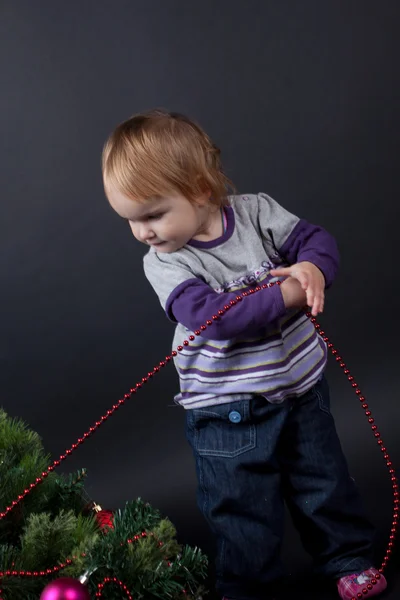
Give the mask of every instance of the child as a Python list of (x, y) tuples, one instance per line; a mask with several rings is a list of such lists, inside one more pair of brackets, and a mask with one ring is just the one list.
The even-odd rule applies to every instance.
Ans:
[[(150, 247), (144, 258), (144, 271), (169, 319), (177, 324), (173, 345), (177, 347), (190, 336), (195, 339), (174, 358), (180, 381), (180, 392), (175, 401), (186, 410), (187, 434), (196, 462), (199, 507), (215, 535), (217, 546), (217, 589), (226, 599), (249, 600), (272, 598), (284, 573), (278, 556), (283, 532), (284, 499), (306, 549), (314, 559), (316, 572), (337, 581), (338, 592), (342, 599), (377, 595), (386, 588), (386, 579), (371, 566), (373, 529), (362, 512), (360, 498), (347, 467), (330, 410), (328, 385), (324, 375), (328, 350), (303, 310), (307, 304), (315, 316), (324, 310), (324, 290), (332, 284), (339, 263), (335, 240), (323, 229), (293, 215), (265, 194), (226, 196), (231, 184), (221, 169), (219, 152), (205, 132), (188, 118), (174, 113), (154, 111), (132, 117), (117, 127), (108, 140), (103, 151), (103, 175), (106, 194), (113, 209), (128, 222), (135, 238)], [(277, 280), (282, 284), (264, 288), (241, 299), (235, 300), (244, 292)], [(199, 334), (199, 327), (209, 319), (213, 323)]]

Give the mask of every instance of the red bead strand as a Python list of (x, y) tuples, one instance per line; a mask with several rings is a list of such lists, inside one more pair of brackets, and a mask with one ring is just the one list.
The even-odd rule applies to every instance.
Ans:
[[(43, 571), (9, 571), (0, 572), (0, 579), (6, 577), (46, 577), (54, 574), (62, 570), (73, 563), (78, 557), (74, 555), (73, 557), (65, 560), (65, 562)], [(158, 546), (161, 547), (165, 544), (155, 536), (153, 532), (148, 533), (144, 531), (140, 534), (136, 534), (133, 538), (126, 541), (127, 544), (131, 544), (138, 541), (140, 539), (149, 536), (154, 538)], [(130, 598), (128, 590), (121, 581), (117, 581), (125, 590)], [(165, 561), (170, 568), (171, 564), (165, 557)], [(84, 558), (87, 554), (83, 552), (80, 556)], [(0, 594), (4, 593), (0, 588)], [(125, 545), (122, 541), (121, 546)], [(115, 579), (111, 580), (115, 582)], [(104, 583), (107, 580), (103, 580)], [(101, 585), (99, 584), (99, 590)], [(4, 600), (1, 597), (0, 600)]]
[(133, 600), (133, 597), (124, 583), (116, 578), (116, 577), (111, 578), (109, 577), (105, 577), (102, 582), (98, 584), (98, 590), (96, 593), (96, 598), (101, 598), (103, 594), (102, 594), (104, 587), (108, 584), (112, 584), (112, 583), (116, 584), (124, 591), (126, 595), (129, 600)]
[[(127, 597), (129, 600), (133, 600), (133, 596), (130, 593), (126, 585), (120, 580), (119, 581), (116, 577), (110, 578), (112, 577), (104, 577), (103, 582), (99, 583), (97, 587), (96, 598), (101, 598), (104, 587), (108, 584), (113, 583), (119, 585), (121, 589), (125, 592)], [(186, 595), (186, 590), (182, 588), (182, 593)]]
[[(282, 283), (279, 281), (261, 285), (243, 292), (227, 304), (208, 320), (186, 340), (168, 355), (132, 388), (97, 421), (93, 426), (56, 460), (0, 514), (0, 521), (12, 510), (63, 461), (83, 443), (129, 399), (158, 372), (169, 363), (192, 341), (228, 311), (244, 298), (263, 289), (269, 288)], [(391, 531), (385, 555), (378, 573), (376, 579), (381, 578), (379, 573), (383, 573), (391, 556), (395, 538), (397, 533), (399, 511), (399, 500), (398, 481), (389, 455), (378, 430), (371, 412), (359, 387), (339, 353), (310, 312), (306, 312), (307, 316), (311, 321), (319, 334), (326, 343), (328, 348), (343, 371), (360, 402), (382, 453), (391, 478), (394, 502)], [(40, 572), (12, 571), (0, 572), (0, 579), (5, 576), (43, 576), (52, 574), (71, 564), (72, 559), (67, 559), (65, 563)], [(121, 586), (131, 598), (123, 583), (115, 578), (106, 578), (98, 592), (101, 598), (101, 591), (106, 583), (116, 583)], [(359, 597), (365, 597), (373, 587), (367, 586)], [(350, 600), (357, 600), (356, 596)]]
[[(328, 348), (339, 365), (361, 403), (361, 407), (364, 411), (378, 445), (379, 445), (388, 469), (391, 480), (393, 493), (393, 506), (392, 525), (385, 555), (375, 579), (380, 579), (380, 573), (383, 573), (391, 556), (397, 531), (398, 525), (399, 495), (397, 478), (389, 455), (386, 448), (383, 443), (381, 435), (375, 423), (375, 420), (365, 398), (362, 394), (358, 384), (356, 383), (347, 366), (344, 362), (338, 351), (317, 322), (316, 318), (309, 312), (306, 313), (319, 334), (326, 343)], [(376, 585), (376, 580), (372, 580), (372, 584), (368, 584), (357, 597), (350, 598), (353, 600), (357, 600), (357, 598), (366, 597), (373, 588), (371, 585)]]

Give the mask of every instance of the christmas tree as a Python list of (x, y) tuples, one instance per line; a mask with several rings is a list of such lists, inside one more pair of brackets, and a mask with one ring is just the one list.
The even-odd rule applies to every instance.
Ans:
[[(20, 502), (0, 520), (0, 600), (35, 600), (46, 597), (45, 590), (52, 586), (61, 589), (64, 578), (85, 588), (86, 597), (113, 600), (121, 598), (148, 599), (163, 598), (195, 600), (205, 593), (200, 583), (207, 575), (207, 558), (199, 549), (179, 545), (176, 539), (176, 531), (172, 523), (151, 506), (139, 499), (127, 503), (123, 509), (114, 512), (101, 510), (87, 495), (84, 488), (86, 472), (82, 470), (72, 475), (51, 473)], [(12, 419), (0, 408), (0, 514), (45, 470), (51, 457), (45, 453), (41, 438), (20, 419)], [(68, 597), (60, 592), (50, 597), (60, 599)]]

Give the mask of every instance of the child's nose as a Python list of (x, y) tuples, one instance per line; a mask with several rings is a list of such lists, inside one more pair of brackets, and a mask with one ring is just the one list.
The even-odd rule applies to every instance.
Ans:
[(146, 241), (154, 237), (154, 234), (148, 224), (141, 224), (139, 232), (140, 239), (143, 241)]

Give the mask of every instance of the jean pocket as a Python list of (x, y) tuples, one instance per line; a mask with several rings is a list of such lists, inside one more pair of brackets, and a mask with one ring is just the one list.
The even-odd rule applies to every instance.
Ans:
[(320, 410), (331, 416), (330, 403), (329, 386), (324, 376), (315, 386), (314, 389), (315, 394), (318, 401)]
[(255, 424), (251, 422), (250, 407), (250, 400), (242, 400), (237, 402), (196, 409), (187, 410), (187, 433), (188, 439), (194, 450), (199, 456), (211, 456), (233, 458), (238, 456), (255, 448), (256, 444), (256, 429)]

